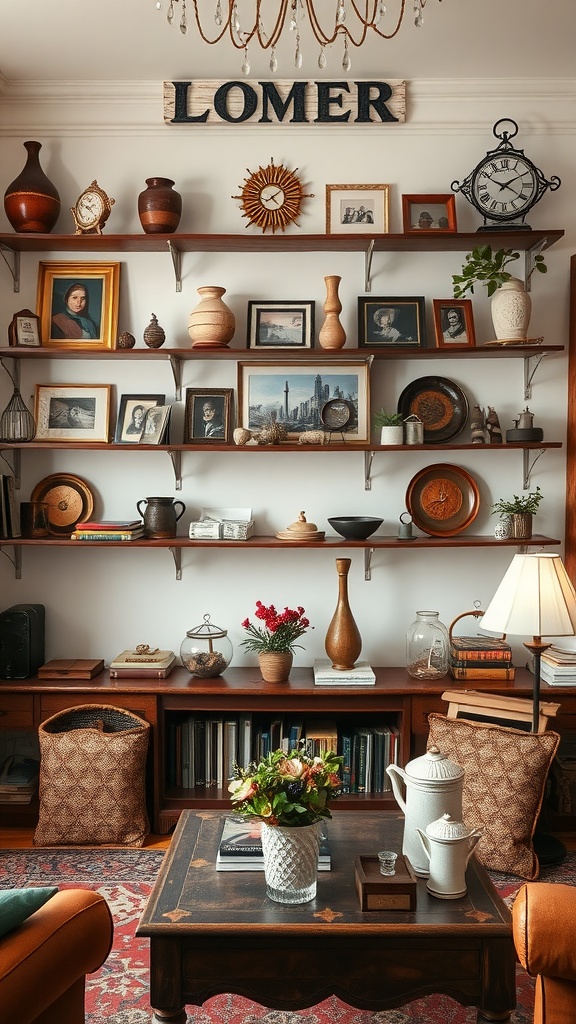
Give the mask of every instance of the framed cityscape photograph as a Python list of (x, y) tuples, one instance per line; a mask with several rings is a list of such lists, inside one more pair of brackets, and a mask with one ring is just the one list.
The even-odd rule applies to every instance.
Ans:
[(442, 233), (457, 233), (455, 198), (454, 194), (422, 194), (420, 195), (402, 195), (403, 229), (404, 233), (427, 233), (431, 234)]
[(315, 305), (313, 301), (290, 302), (278, 301), (248, 301), (248, 332), (247, 347), (251, 349), (311, 349), (314, 345), (314, 317)]
[(109, 437), (110, 385), (97, 385), (71, 384), (69, 385), (36, 385), (35, 400), (36, 440), (74, 442), (108, 442)]
[(365, 184), (335, 185), (327, 184), (326, 189), (326, 234), (344, 234), (387, 233), (389, 229), (389, 198), (390, 186), (386, 184)]
[(201, 388), (186, 388), (184, 428), (183, 444), (229, 444), (231, 440), (231, 414), (233, 389)]
[(75, 350), (93, 350), (112, 349), (116, 347), (119, 295), (120, 262), (40, 262), (39, 269), (37, 306), (40, 318), (42, 346)]
[(358, 347), (425, 347), (426, 342), (425, 331), (425, 300), (423, 296), (409, 297), (371, 297), (359, 296), (358, 301)]
[(436, 346), (440, 348), (463, 347), (475, 347), (475, 334), (473, 318), (472, 301), (468, 299), (459, 300), (449, 299), (433, 299), (433, 305)]
[(317, 362), (308, 360), (283, 362), (238, 362), (238, 425), (256, 433), (270, 422), (278, 422), (286, 428), (288, 441), (297, 440), (300, 434), (313, 429), (331, 433), (322, 418), (322, 410), (327, 403), (335, 399), (343, 400), (353, 411), (345, 436), (346, 441), (362, 443), (369, 440), (370, 425), (369, 412), (369, 372), (372, 358), (329, 362), (325, 357)]

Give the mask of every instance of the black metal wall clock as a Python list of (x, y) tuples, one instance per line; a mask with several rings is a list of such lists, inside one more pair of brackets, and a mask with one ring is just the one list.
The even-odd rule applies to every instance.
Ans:
[[(502, 118), (493, 126), (493, 135), (501, 141), (495, 149), (488, 151), (486, 155), (462, 182), (454, 181), (451, 186), (452, 191), (461, 193), (479, 212), (484, 218), (484, 224), (477, 230), (511, 229), (531, 229), (525, 222), (525, 216), (542, 197), (547, 188), (554, 192), (562, 183), (556, 175), (547, 180), (542, 171), (521, 150), (514, 147), (511, 142), (518, 132), (518, 124), (510, 118)], [(502, 126), (511, 126), (510, 130)]]

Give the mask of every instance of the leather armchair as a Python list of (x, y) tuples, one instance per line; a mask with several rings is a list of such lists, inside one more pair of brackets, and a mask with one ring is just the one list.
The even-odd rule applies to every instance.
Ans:
[(519, 961), (531, 976), (535, 977), (535, 999), (534, 1024), (573, 1024), (576, 1019), (576, 901), (576, 888), (564, 884), (537, 882), (523, 884), (514, 902), (512, 913), (513, 937)]
[(110, 951), (113, 935), (113, 922), (108, 905), (102, 896), (89, 890), (74, 889), (59, 891), (17, 929), (0, 938), (0, 1017), (2, 1021), (28, 1024), (85, 1024), (84, 1004), (85, 974), (96, 971), (104, 962)]

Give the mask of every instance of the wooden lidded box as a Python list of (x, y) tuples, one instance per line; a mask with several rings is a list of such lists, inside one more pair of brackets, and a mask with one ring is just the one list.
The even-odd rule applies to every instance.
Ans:
[(362, 911), (378, 910), (402, 910), (413, 911), (416, 907), (417, 880), (409, 861), (400, 853), (396, 862), (396, 873), (392, 876), (381, 875), (378, 856), (358, 856), (355, 860), (355, 873), (356, 885)]

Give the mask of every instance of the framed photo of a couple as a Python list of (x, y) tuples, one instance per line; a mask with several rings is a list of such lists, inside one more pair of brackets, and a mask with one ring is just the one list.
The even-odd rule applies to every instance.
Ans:
[(40, 262), (39, 269), (37, 306), (40, 318), (42, 346), (61, 349), (92, 350), (114, 349), (116, 345), (119, 296), (120, 263), (116, 262)]
[(326, 234), (352, 234), (387, 233), (389, 229), (389, 196), (390, 186), (386, 184), (352, 184), (335, 185), (327, 184), (326, 189)]

